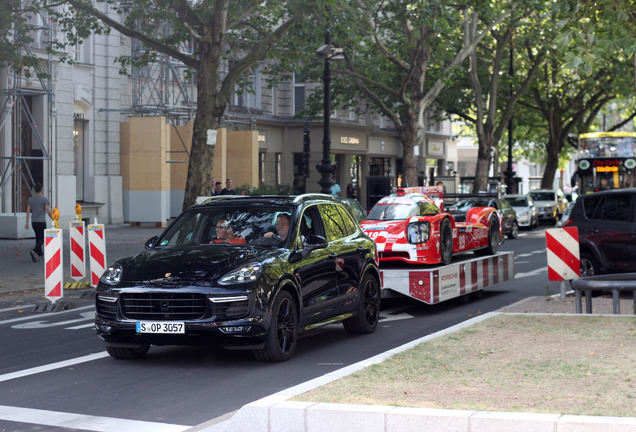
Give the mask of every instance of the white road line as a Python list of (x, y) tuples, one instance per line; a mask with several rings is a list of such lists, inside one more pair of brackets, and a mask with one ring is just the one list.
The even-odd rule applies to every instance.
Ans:
[(72, 327), (66, 327), (65, 330), (73, 330), (87, 328), (95, 328), (95, 324), (93, 321), (92, 323), (81, 325), (76, 326)]
[(30, 307), (34, 307), (36, 305), (30, 304), (24, 304), (24, 305), (13, 307), (2, 309), (0, 309), (0, 313), (3, 312), (9, 311), (22, 309)]
[(545, 273), (547, 276), (548, 267), (544, 266), (529, 272), (523, 273), (516, 273), (514, 278), (517, 279), (521, 278), (534, 276)]
[(56, 427), (101, 432), (124, 431), (147, 432), (180, 432), (192, 428), (189, 426), (132, 420), (68, 413), (7, 406), (0, 405), (0, 419), (15, 422), (34, 424)]
[(36, 374), (62, 368), (103, 358), (108, 356), (107, 352), (103, 352), (95, 353), (71, 359), (53, 363), (46, 365), (31, 368), (20, 371), (0, 375), (0, 382), (6, 381)]
[[(45, 315), (41, 314), (32, 315), (13, 319), (0, 321), (0, 325), (15, 322), (37, 319), (40, 319)], [(62, 314), (76, 312), (87, 309), (94, 308), (94, 304), (89, 306), (86, 306), (67, 310), (58, 312), (52, 312), (48, 313), (47, 317), (51, 317), (58, 316)]]
[(546, 252), (546, 250), (538, 250), (536, 251), (535, 251), (523, 254), (515, 255), (515, 259), (518, 258), (523, 258), (539, 254), (545, 254)]

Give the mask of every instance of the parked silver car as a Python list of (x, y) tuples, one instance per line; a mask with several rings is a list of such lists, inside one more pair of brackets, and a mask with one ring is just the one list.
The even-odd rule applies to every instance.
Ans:
[(557, 222), (565, 212), (568, 206), (568, 202), (562, 190), (558, 189), (553, 189), (549, 190), (535, 190), (530, 192), (529, 195), (534, 201), (536, 206), (538, 207), (540, 220), (547, 220), (553, 223)]
[(538, 209), (533, 200), (529, 195), (506, 195), (505, 198), (516, 212), (517, 216), (517, 220), (519, 227), (529, 228), (530, 229), (538, 227), (539, 220)]

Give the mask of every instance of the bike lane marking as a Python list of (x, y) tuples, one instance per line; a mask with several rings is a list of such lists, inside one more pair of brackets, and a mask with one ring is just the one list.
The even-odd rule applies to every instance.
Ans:
[(62, 412), (6, 406), (0, 405), (0, 419), (9, 421), (65, 428), (98, 432), (126, 431), (145, 432), (180, 432), (191, 428), (191, 426), (122, 419), (108, 417), (94, 416)]
[(54, 312), (47, 314), (39, 314), (31, 316), (28, 316), (0, 321), (0, 325), (23, 321), (40, 319), (44, 316), (51, 317), (56, 317), (63, 314), (69, 313), (76, 312), (87, 309), (94, 309), (94, 305), (88, 305), (90, 306), (85, 306), (67, 310), (58, 312)]
[(52, 363), (23, 370), (0, 375), (0, 382), (6, 381), (36, 374), (62, 368), (107, 357), (109, 356), (107, 352), (103, 351), (104, 352), (95, 353), (67, 360)]

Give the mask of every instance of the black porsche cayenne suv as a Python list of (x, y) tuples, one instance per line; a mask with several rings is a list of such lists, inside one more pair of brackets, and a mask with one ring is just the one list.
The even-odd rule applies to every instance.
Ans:
[(152, 345), (218, 344), (228, 349), (249, 349), (261, 360), (284, 361), (292, 357), (301, 333), (330, 323), (341, 322), (349, 333), (372, 333), (377, 326), (380, 306), (380, 283), (374, 242), (364, 234), (346, 206), (327, 195), (309, 194), (289, 197), (223, 197), (206, 200), (185, 210), (162, 234), (147, 241), (145, 250), (137, 255), (117, 261), (104, 272), (96, 289), (96, 330), (111, 356), (120, 360), (143, 357)]

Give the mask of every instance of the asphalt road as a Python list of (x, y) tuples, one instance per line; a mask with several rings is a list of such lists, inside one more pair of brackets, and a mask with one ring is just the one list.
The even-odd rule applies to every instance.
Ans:
[[(22, 292), (20, 288), (42, 286), (42, 264), (29, 262), (28, 250), (33, 240), (9, 241), (0, 239), (0, 249), (6, 263), (0, 274), (0, 325), (1, 351), (0, 362), (0, 431), (138, 430), (161, 431), (183, 430), (234, 411), (245, 404), (466, 320), (479, 314), (498, 309), (529, 296), (545, 295), (546, 291), (558, 292), (560, 284), (547, 281), (545, 240), (543, 229), (521, 232), (518, 239), (505, 241), (501, 249), (515, 252), (515, 279), (487, 288), (481, 298), (465, 302), (454, 300), (432, 306), (405, 297), (383, 301), (381, 322), (373, 335), (353, 336), (345, 333), (341, 325), (327, 326), (301, 340), (295, 358), (285, 363), (263, 363), (255, 361), (249, 353), (197, 347), (153, 347), (144, 359), (132, 361), (118, 361), (107, 356), (91, 325), (94, 312), (91, 290), (66, 291), (64, 298), (54, 312), (39, 290)], [(107, 227), (108, 262), (131, 254), (142, 247), (144, 240), (160, 231), (155, 228), (120, 227)]]

